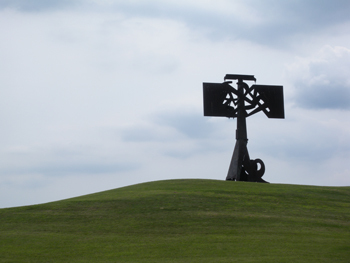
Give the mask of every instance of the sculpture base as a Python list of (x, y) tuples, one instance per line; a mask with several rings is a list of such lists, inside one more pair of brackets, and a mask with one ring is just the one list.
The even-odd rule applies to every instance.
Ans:
[(247, 148), (247, 140), (237, 140), (232, 157), (228, 173), (226, 179), (232, 181), (243, 181), (254, 182), (269, 183), (261, 178), (265, 172), (265, 166), (262, 160), (260, 159), (251, 160)]

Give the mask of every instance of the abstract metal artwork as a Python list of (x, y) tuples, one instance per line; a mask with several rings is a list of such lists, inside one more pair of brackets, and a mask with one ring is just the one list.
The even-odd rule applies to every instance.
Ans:
[[(250, 159), (247, 147), (248, 140), (247, 135), (246, 118), (258, 112), (263, 111), (268, 118), (284, 118), (284, 109), (283, 86), (263, 85), (253, 85), (250, 87), (243, 81), (257, 81), (253, 75), (247, 75), (227, 74), (224, 79), (224, 83), (203, 83), (203, 92), (204, 116), (213, 116), (220, 117), (237, 118), (236, 142), (233, 154), (226, 179), (235, 181), (266, 182), (262, 177), (265, 171), (265, 166), (262, 160), (258, 159), (254, 160)], [(233, 82), (228, 80), (237, 80), (237, 90), (230, 85)]]

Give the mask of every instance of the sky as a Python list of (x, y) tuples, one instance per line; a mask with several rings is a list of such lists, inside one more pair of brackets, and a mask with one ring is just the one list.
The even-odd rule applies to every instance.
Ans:
[(0, 0), (0, 118), (1, 126), (0, 147), (0, 208), (29, 205), (49, 202), (150, 181), (173, 179), (195, 178), (225, 180), (235, 143), (236, 119), (203, 116), (202, 82), (223, 82), (225, 74), (241, 74), (254, 75), (257, 80), (256, 84), (282, 85), (284, 89), (285, 119), (269, 119), (262, 112), (247, 118), (249, 155), (252, 159), (261, 158), (267, 169), (262, 179), (272, 183), (330, 186), (350, 186), (350, 73), (350, 1), (248, 0), (131, 0), (127, 1), (109, 0)]

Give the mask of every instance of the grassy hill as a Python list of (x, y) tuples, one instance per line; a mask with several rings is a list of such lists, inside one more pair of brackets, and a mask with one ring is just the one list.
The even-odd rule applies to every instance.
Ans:
[(14, 208), (0, 209), (0, 262), (163, 262), (338, 262), (350, 262), (350, 187), (324, 187), (266, 184), (208, 180), (170, 180), (141, 184), (46, 204)]

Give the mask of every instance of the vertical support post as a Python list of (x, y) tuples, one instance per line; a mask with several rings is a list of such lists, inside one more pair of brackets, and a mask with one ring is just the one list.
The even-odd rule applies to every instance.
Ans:
[(237, 86), (238, 84), (238, 92), (237, 115), (237, 121), (236, 138), (236, 142), (234, 150), (228, 172), (226, 180), (231, 180), (240, 181), (241, 172), (243, 163), (246, 157), (249, 159), (247, 148), (248, 137), (247, 139), (246, 116), (244, 97), (244, 89), (243, 85), (245, 85), (242, 79), (238, 79)]

